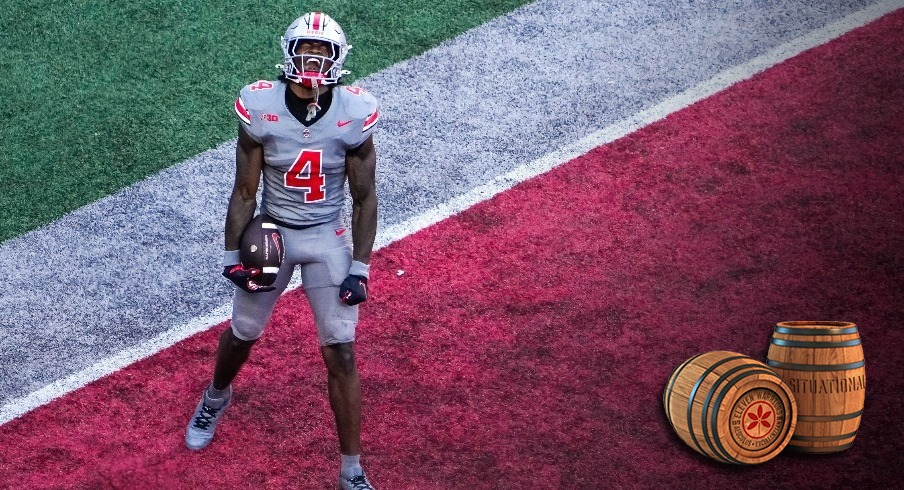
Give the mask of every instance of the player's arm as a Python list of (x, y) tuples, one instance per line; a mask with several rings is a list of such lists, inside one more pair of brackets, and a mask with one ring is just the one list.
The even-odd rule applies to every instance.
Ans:
[(340, 300), (351, 306), (367, 300), (367, 283), (369, 276), (369, 263), (376, 235), (377, 219), (376, 169), (376, 151), (371, 137), (356, 148), (348, 151), (346, 155), (346, 165), (349, 187), (353, 202), (352, 218), (353, 260), (348, 276), (340, 287)]
[(227, 209), (225, 228), (225, 251), (237, 251), (240, 246), (241, 234), (247, 224), (252, 218), (257, 206), (256, 197), (263, 165), (263, 149), (262, 145), (249, 136), (245, 130), (240, 124), (238, 132), (238, 140), (236, 148), (236, 165), (234, 185)]
[(274, 286), (261, 287), (254, 282), (253, 278), (261, 273), (258, 269), (245, 268), (240, 262), (239, 253), (242, 232), (253, 216), (256, 208), (256, 196), (263, 164), (263, 146), (249, 136), (240, 124), (236, 153), (236, 167), (234, 187), (228, 204), (225, 228), (225, 244), (223, 276), (245, 291), (254, 293), (272, 291)]
[(375, 175), (376, 171), (376, 153), (372, 136), (361, 145), (346, 154), (346, 165), (350, 192), (353, 201), (352, 220), (353, 252), (353, 260), (364, 263), (369, 264), (373, 246), (375, 241), (377, 224), (377, 199)]

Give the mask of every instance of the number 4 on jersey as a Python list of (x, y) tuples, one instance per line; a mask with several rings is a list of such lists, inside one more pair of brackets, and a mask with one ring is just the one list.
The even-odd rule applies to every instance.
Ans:
[(297, 159), (284, 177), (284, 184), (286, 188), (300, 190), (304, 192), (304, 203), (312, 203), (325, 200), (325, 177), (322, 171), (322, 150), (308, 150), (306, 149), (301, 151)]

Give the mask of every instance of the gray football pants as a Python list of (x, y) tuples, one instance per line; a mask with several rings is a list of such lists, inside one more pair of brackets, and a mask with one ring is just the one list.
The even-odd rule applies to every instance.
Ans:
[(352, 259), (352, 249), (349, 232), (336, 221), (297, 231), (280, 226), (286, 249), (286, 254), (275, 283), (276, 290), (263, 293), (247, 293), (239, 288), (235, 290), (232, 315), (232, 332), (241, 340), (255, 340), (261, 336), (270, 318), (276, 302), (289, 283), (295, 267), (299, 265), (303, 288), (313, 313), (320, 345), (329, 345), (353, 341), (358, 318), (358, 306), (348, 306), (339, 301), (339, 286), (347, 276)]

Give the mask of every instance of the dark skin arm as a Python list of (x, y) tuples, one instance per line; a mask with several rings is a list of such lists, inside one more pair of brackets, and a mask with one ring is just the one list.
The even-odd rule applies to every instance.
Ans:
[(228, 204), (225, 227), (225, 250), (238, 250), (240, 246), (241, 235), (246, 225), (253, 217), (256, 207), (256, 197), (263, 165), (263, 146), (248, 135), (244, 128), (240, 124), (238, 132), (238, 139), (236, 151), (236, 170), (234, 187)]
[(375, 173), (376, 169), (376, 153), (372, 136), (360, 146), (346, 153), (346, 169), (351, 197), (353, 201), (352, 222), (353, 250), (353, 259), (362, 263), (369, 264), (376, 235), (377, 221), (377, 199)]

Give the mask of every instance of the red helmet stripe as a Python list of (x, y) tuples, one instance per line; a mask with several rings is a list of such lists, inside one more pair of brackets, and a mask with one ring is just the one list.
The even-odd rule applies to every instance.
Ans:
[(312, 29), (315, 30), (320, 30), (321, 28), (321, 13), (317, 12), (315, 12), (313, 18), (312, 25)]

